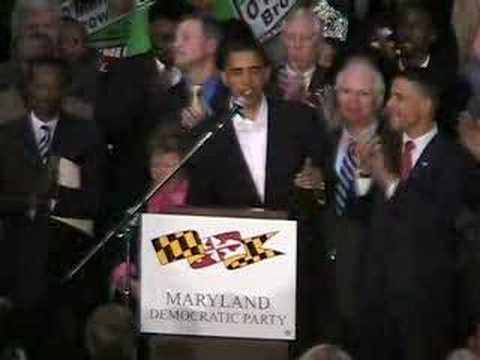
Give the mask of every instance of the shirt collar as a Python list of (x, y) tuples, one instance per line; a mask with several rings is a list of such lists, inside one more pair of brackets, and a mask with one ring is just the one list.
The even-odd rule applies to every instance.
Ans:
[(425, 147), (433, 138), (438, 132), (438, 127), (436, 123), (434, 123), (433, 127), (427, 132), (424, 134), (414, 139), (409, 136), (405, 133), (403, 133), (403, 144), (404, 144), (409, 141), (411, 141), (415, 143), (416, 148), (425, 148)]
[(286, 66), (286, 70), (288, 75), (301, 75), (308, 79), (310, 79), (313, 75), (314, 72), (316, 68), (315, 65), (309, 69), (305, 71), (301, 72), (292, 68), (287, 62)]
[[(259, 129), (267, 127), (268, 113), (268, 106), (267, 101), (265, 96), (263, 94), (259, 108), (256, 115), (256, 118), (252, 120), (240, 114), (236, 114), (233, 118), (236, 124), (240, 125), (240, 128), (236, 129), (242, 130)], [(232, 106), (232, 102), (230, 100), (230, 106)]]
[(342, 137), (345, 141), (354, 141), (358, 143), (363, 143), (367, 142), (372, 139), (376, 132), (378, 127), (378, 121), (375, 120), (367, 127), (363, 129), (357, 134), (355, 136), (352, 134), (350, 132), (346, 127), (343, 128)]
[(43, 126), (46, 125), (50, 128), (52, 134), (53, 134), (57, 126), (59, 120), (59, 116), (57, 115), (51, 119), (47, 122), (41, 120), (37, 117), (33, 111), (30, 112), (30, 116), (32, 123), (33, 126), (36, 132), (38, 130)]

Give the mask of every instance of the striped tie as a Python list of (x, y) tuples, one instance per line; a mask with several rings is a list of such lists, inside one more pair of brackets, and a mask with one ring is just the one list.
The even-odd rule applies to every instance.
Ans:
[(335, 189), (335, 208), (337, 215), (341, 216), (344, 212), (347, 203), (349, 199), (353, 195), (354, 189), (355, 173), (357, 166), (356, 159), (354, 153), (356, 144), (352, 141), (348, 146), (341, 165), (337, 183)]
[(41, 137), (38, 146), (41, 159), (44, 164), (47, 162), (47, 157), (49, 150), (50, 143), (51, 137), (51, 131), (50, 127), (46, 125), (43, 125), (40, 127), (41, 131)]

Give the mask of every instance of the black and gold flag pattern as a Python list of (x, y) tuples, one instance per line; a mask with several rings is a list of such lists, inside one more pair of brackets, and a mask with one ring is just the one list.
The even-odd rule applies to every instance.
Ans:
[[(178, 260), (187, 260), (192, 268), (201, 268), (215, 264), (218, 261), (207, 261), (211, 255), (197, 232), (193, 230), (188, 230), (175, 233), (167, 234), (151, 240), (161, 265), (166, 265), (174, 262)], [(244, 252), (240, 254), (228, 257), (223, 259), (223, 263), (228, 270), (236, 270), (283, 254), (283, 252), (266, 248), (264, 248), (264, 243), (279, 232), (275, 231), (244, 239), (237, 240), (243, 244)], [(197, 263), (202, 263), (202, 266), (193, 266)]]
[(203, 257), (205, 249), (201, 239), (197, 232), (192, 230), (179, 232), (161, 236), (152, 240), (153, 245), (157, 254), (158, 259), (163, 266), (178, 260), (187, 259), (192, 262)]
[(245, 254), (232, 257), (224, 260), (224, 264), (228, 270), (233, 270), (257, 263), (264, 260), (283, 254), (282, 252), (275, 250), (264, 248), (263, 246), (266, 241), (278, 233), (276, 232), (271, 232), (265, 234), (245, 239), (243, 239), (244, 245), (246, 251)]

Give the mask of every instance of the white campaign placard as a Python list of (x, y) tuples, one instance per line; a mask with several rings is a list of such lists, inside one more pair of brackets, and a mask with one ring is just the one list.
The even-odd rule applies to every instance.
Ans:
[(273, 339), (295, 339), (296, 245), (296, 221), (204, 216), (143, 214), (142, 219), (141, 248), (141, 332), (151, 333)]
[(271, 38), (279, 33), (281, 23), (290, 10), (295, 4), (297, 0), (233, 0), (234, 5), (241, 18), (248, 24), (259, 41), (263, 42)]

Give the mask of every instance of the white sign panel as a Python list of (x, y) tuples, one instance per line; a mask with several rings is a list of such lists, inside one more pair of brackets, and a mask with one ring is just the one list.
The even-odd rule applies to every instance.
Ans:
[(273, 339), (295, 339), (296, 243), (296, 222), (283, 220), (232, 218), (197, 216), (144, 214), (142, 218), (141, 271), (141, 331), (151, 333)]
[(295, 4), (297, 0), (233, 0), (236, 9), (241, 18), (248, 24), (259, 41), (263, 42), (276, 35), (280, 30), (280, 26), (282, 21), (289, 11)]

